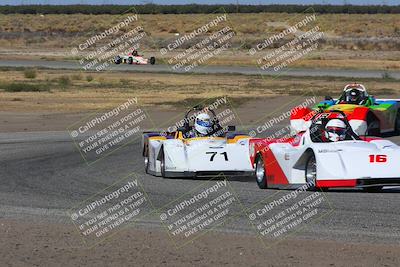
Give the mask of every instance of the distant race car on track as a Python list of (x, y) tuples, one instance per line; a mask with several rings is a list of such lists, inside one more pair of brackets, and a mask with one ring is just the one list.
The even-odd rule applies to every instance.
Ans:
[[(202, 176), (211, 177), (223, 173), (230, 176), (238, 175), (241, 176), (249, 176), (253, 175), (253, 167), (250, 161), (249, 152), (249, 136), (233, 132), (235, 127), (231, 126), (222, 127), (219, 122), (217, 116), (213, 110), (204, 111), (203, 107), (195, 107), (187, 112), (184, 119), (183, 127), (179, 127), (176, 131), (163, 133), (159, 132), (148, 132), (143, 134), (143, 153), (146, 173), (157, 176), (168, 177), (195, 177)], [(192, 126), (191, 118), (195, 118)]]
[(376, 99), (372, 96), (369, 96), (366, 89), (363, 85), (354, 83), (346, 85), (339, 99), (333, 99), (330, 97), (326, 97), (325, 100), (317, 104), (313, 109), (306, 108), (297, 109), (296, 112), (292, 112), (290, 121), (292, 128), (298, 132), (306, 130), (310, 124), (310, 119), (312, 116), (312, 112), (320, 109), (328, 111), (333, 110), (343, 111), (346, 115), (349, 122), (355, 132), (359, 135), (379, 135), (384, 133), (395, 132), (395, 134), (400, 134), (400, 99)]
[(120, 56), (121, 55), (116, 56), (114, 60), (115, 64), (119, 64), (124, 63), (129, 64), (144, 65), (149, 64), (154, 65), (155, 63), (155, 57), (145, 58), (141, 55), (138, 54), (137, 50), (133, 50), (132, 52), (127, 55), (124, 55)]
[(339, 187), (353, 187), (363, 188), (368, 191), (376, 191), (387, 185), (400, 185), (400, 147), (390, 141), (376, 138), (360, 138), (352, 129), (343, 112), (339, 111), (331, 112), (316, 113), (310, 120), (311, 124), (306, 131), (298, 133), (294, 137), (275, 140), (267, 139), (251, 139), (250, 144), (250, 150), (251, 160), (255, 167), (255, 175), (259, 188), (296, 188), (307, 183), (311, 189), (319, 188), (323, 189)]

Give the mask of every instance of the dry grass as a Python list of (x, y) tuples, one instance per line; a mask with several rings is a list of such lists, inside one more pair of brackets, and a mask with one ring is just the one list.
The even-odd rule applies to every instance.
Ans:
[[(85, 15), (81, 14), (61, 15), (54, 14), (45, 16), (12, 14), (13, 15), (0, 15), (0, 28), (2, 32), (50, 32), (61, 33), (61, 32), (78, 34), (84, 32), (89, 34), (100, 32), (121, 21), (124, 17), (117, 15)], [(317, 16), (317, 23), (324, 32), (337, 36), (350, 37), (399, 37), (400, 21), (397, 14), (322, 14)], [(155, 15), (139, 15), (139, 23), (149, 32), (156, 36), (164, 35), (169, 36), (173, 33), (177, 32), (182, 33), (187, 33), (206, 23), (215, 17), (215, 15), (209, 14), (157, 14)], [(268, 33), (280, 31), (279, 27), (273, 27), (269, 26), (269, 22), (287, 22), (291, 23), (304, 16), (300, 14), (274, 13), (257, 13), (255, 14), (228, 14), (229, 23), (239, 35), (243, 35), (262, 36)], [(127, 32), (127, 28), (122, 30)]]
[[(6, 92), (0, 89), (0, 103), (3, 111), (50, 111), (59, 112), (84, 111), (115, 106), (133, 97), (138, 97), (141, 105), (169, 109), (184, 105), (191, 105), (195, 101), (228, 95), (238, 106), (254, 99), (268, 98), (279, 95), (308, 95), (313, 94), (323, 96), (327, 94), (337, 95), (345, 83), (354, 81), (329, 78), (297, 78), (279, 77), (274, 79), (257, 76), (229, 75), (183, 75), (139, 73), (131, 74), (113, 72), (109, 73), (81, 73), (77, 71), (37, 70), (37, 77), (33, 83), (49, 84), (50, 91), (44, 92)], [(371, 92), (378, 95), (389, 94), (400, 95), (400, 85), (397, 81), (383, 80), (365, 80), (364, 82)], [(11, 71), (0, 71), (0, 83), (32, 83), (31, 79), (25, 78), (23, 71), (9, 70)], [(61, 77), (69, 77), (70, 83), (62, 87), (58, 82)], [(92, 76), (93, 80), (88, 83), (86, 76)]]
[[(0, 47), (17, 48), (30, 47), (69, 48), (80, 43), (89, 37), (110, 28), (126, 17), (118, 15), (85, 15), (81, 14), (63, 15), (54, 14), (45, 16), (12, 14), (13, 15), (0, 15)], [(327, 45), (349, 49), (386, 50), (385, 47), (392, 50), (394, 45), (389, 42), (384, 42), (378, 38), (387, 37), (396, 38), (400, 37), (400, 21), (397, 14), (364, 14), (360, 15), (334, 14), (317, 15), (317, 20), (311, 24), (318, 25), (327, 37), (345, 37), (350, 39), (343, 43), (335, 41)], [(154, 15), (139, 15), (139, 21), (131, 23), (128, 27), (121, 28), (121, 32), (126, 32), (141, 24), (149, 37), (146, 44), (147, 48), (158, 48), (164, 42), (174, 38), (175, 33), (186, 34), (205, 24), (215, 18), (215, 14), (158, 14)], [(221, 28), (228, 25), (236, 32), (236, 42), (253, 45), (274, 33), (278, 33), (284, 29), (284, 25), (293, 25), (304, 18), (304, 14), (268, 13), (258, 13), (256, 14), (227, 14), (228, 21), (220, 24)], [(352, 38), (371, 38), (376, 38), (371, 41), (359, 39), (352, 40)], [(210, 32), (216, 31), (219, 27), (210, 28)]]

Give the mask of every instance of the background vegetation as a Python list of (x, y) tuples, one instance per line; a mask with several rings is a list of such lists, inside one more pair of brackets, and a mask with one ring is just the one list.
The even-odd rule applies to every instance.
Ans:
[[(196, 4), (182, 5), (164, 5), (146, 4), (144, 5), (125, 6), (123, 5), (32, 5), (10, 6), (0, 6), (0, 13), (5, 14), (78, 14), (121, 14), (127, 12), (137, 12), (141, 14), (192, 14), (196, 13), (206, 14), (218, 12), (237, 13), (262, 13), (266, 12), (281, 13), (300, 13), (310, 7), (302, 5), (200, 5)], [(382, 14), (400, 14), (400, 5), (396, 6), (375, 5), (371, 6), (343, 5), (312, 5), (313, 12), (324, 14), (330, 13), (371, 14), (383, 13)]]

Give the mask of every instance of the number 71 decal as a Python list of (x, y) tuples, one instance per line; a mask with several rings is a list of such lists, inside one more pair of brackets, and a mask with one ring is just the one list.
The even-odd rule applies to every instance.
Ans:
[[(214, 161), (214, 157), (219, 153), (218, 152), (206, 152), (206, 154), (211, 154), (210, 161)], [(222, 152), (221, 154), (220, 152), (219, 154), (224, 156), (225, 161), (228, 161), (228, 157), (227, 152)]]
[(369, 162), (372, 163), (383, 163), (387, 162), (387, 155), (369, 155)]

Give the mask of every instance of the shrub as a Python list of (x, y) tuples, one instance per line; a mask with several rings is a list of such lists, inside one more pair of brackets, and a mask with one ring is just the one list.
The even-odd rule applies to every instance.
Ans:
[(91, 75), (87, 75), (86, 77), (86, 81), (89, 82), (90, 82), (94, 79), (93, 78)]
[(18, 83), (9, 83), (11, 84), (6, 84), (0, 85), (0, 88), (2, 88), (7, 92), (36, 92), (49, 91), (49, 89), (48, 85), (44, 84), (38, 84)]
[(36, 70), (34, 69), (25, 69), (24, 72), (24, 77), (30, 79), (35, 79), (37, 75)]
[(120, 79), (120, 81), (121, 85), (125, 87), (129, 85), (129, 80), (125, 79)]
[(64, 75), (62, 76), (58, 79), (58, 81), (59, 85), (64, 88), (70, 85), (71, 85), (71, 81), (69, 77), (70, 76)]

